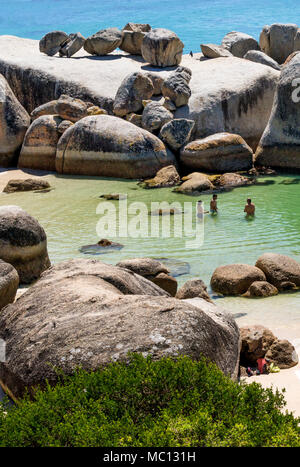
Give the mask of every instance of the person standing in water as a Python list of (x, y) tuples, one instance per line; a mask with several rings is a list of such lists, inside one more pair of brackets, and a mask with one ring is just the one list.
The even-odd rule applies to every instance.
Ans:
[(210, 202), (210, 213), (212, 214), (216, 214), (218, 213), (217, 200), (217, 196), (218, 195), (214, 194)]
[(254, 216), (255, 214), (255, 206), (250, 198), (248, 198), (247, 201), (247, 203), (244, 209), (244, 213), (245, 212), (247, 216)]

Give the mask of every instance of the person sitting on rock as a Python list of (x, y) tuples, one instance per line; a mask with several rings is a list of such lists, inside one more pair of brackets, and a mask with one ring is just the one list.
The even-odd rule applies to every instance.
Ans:
[(244, 212), (246, 212), (246, 215), (249, 216), (254, 216), (255, 214), (255, 206), (250, 198), (248, 198), (247, 201), (247, 203), (245, 207)]
[(217, 205), (217, 196), (218, 195), (214, 194), (210, 202), (210, 210), (211, 214), (217, 214), (218, 210)]

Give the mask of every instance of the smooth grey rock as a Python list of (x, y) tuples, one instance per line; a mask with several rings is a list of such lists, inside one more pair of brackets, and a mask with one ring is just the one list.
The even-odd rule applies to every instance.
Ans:
[(254, 38), (247, 34), (239, 32), (233, 31), (224, 36), (222, 42), (222, 46), (231, 52), (235, 57), (243, 58), (246, 53), (250, 50), (260, 50), (259, 44)]
[(141, 52), (144, 60), (154, 66), (165, 67), (178, 65), (181, 61), (183, 49), (184, 45), (176, 34), (168, 29), (156, 28), (146, 33), (142, 43)]
[(143, 108), (142, 101), (151, 97), (154, 91), (154, 87), (151, 79), (147, 75), (140, 72), (128, 74), (122, 82), (116, 94), (113, 107), (113, 110), (116, 115), (121, 117), (132, 112), (138, 112)]
[(200, 279), (190, 279), (178, 290), (176, 294), (176, 298), (183, 300), (184, 299), (198, 298), (202, 298), (208, 302), (212, 302), (209, 295), (207, 291), (207, 287), (204, 282)]
[(162, 105), (158, 102), (153, 101), (148, 103), (145, 107), (142, 116), (142, 127), (150, 132), (154, 132), (155, 130), (159, 130), (164, 124), (172, 120), (174, 115), (169, 111)]
[(274, 285), (280, 290), (285, 288), (284, 284), (287, 282), (295, 284), (296, 287), (300, 287), (300, 266), (299, 262), (288, 256), (276, 253), (265, 253), (259, 257), (256, 263), (256, 267), (260, 268), (264, 273), (266, 275), (267, 281)]
[(280, 71), (281, 69), (278, 63), (266, 54), (264, 52), (256, 50), (250, 50), (245, 54), (244, 59), (250, 60), (254, 62), (260, 63), (264, 65), (270, 66), (276, 70)]
[(160, 168), (176, 163), (172, 152), (167, 151), (163, 143), (155, 136), (145, 130), (117, 117), (105, 115), (97, 115), (84, 118), (65, 131), (58, 143), (56, 158), (56, 169), (58, 173), (81, 175), (89, 175), (119, 178), (131, 178), (136, 179), (154, 176)]
[(283, 67), (275, 96), (272, 111), (270, 117), (255, 154), (255, 166), (263, 166), (296, 170), (300, 170), (300, 108), (299, 103), (300, 99), (299, 92), (300, 60), (300, 56), (298, 53), (288, 64)]
[(69, 35), (62, 31), (53, 31), (48, 33), (40, 40), (39, 45), (39, 49), (41, 53), (45, 53), (49, 56), (53, 56), (57, 53), (58, 53), (62, 46), (63, 45), (69, 41)]
[(18, 162), (18, 168), (27, 168), (39, 170), (55, 171), (55, 164), (57, 144), (61, 135), (58, 128), (62, 121), (60, 117), (56, 115), (44, 115), (34, 120), (30, 127), (28, 129), (25, 135)]
[(19, 284), (19, 278), (18, 274), (16, 270), (12, 265), (0, 260), (0, 311), (7, 305), (14, 302)]
[(59, 53), (60, 56), (70, 57), (74, 55), (76, 53), (83, 47), (85, 40), (84, 36), (80, 33), (79, 32), (77, 33), (73, 33), (69, 35), (69, 39), (67, 43), (60, 48)]
[(121, 45), (122, 41), (122, 32), (118, 28), (109, 28), (101, 30), (85, 40), (84, 45), (84, 49), (89, 53), (93, 55), (97, 55), (99, 56), (106, 55), (112, 52)]
[(162, 93), (165, 98), (168, 97), (173, 101), (177, 108), (183, 106), (187, 104), (191, 95), (191, 90), (189, 86), (189, 82), (191, 78), (191, 70), (184, 67), (180, 67), (168, 77), (164, 82), (162, 86)]
[(280, 64), (284, 63), (287, 57), (295, 50), (294, 45), (295, 37), (298, 31), (298, 26), (295, 24), (283, 24), (277, 23), (270, 26), (268, 25), (264, 26), (260, 35), (260, 46), (262, 51), (268, 55), (278, 63)]
[(216, 268), (211, 278), (211, 286), (213, 291), (225, 295), (242, 295), (247, 291), (253, 282), (260, 281), (266, 281), (266, 277), (262, 270), (257, 267), (245, 264), (234, 264), (230, 265), (227, 265)]
[(0, 312), (0, 337), (6, 339), (6, 363), (0, 363), (0, 378), (17, 398), (23, 394), (26, 387), (30, 389), (36, 385), (45, 385), (46, 378), (53, 385), (58, 379), (57, 366), (67, 375), (73, 374), (77, 367), (92, 371), (102, 367), (113, 361), (128, 361), (128, 352), (139, 352), (157, 359), (167, 356), (173, 358), (182, 355), (187, 355), (196, 360), (205, 356), (218, 365), (224, 373), (236, 379), (240, 351), (239, 332), (237, 325), (231, 315), (218, 307), (201, 299), (191, 299), (194, 301), (183, 301), (168, 297), (164, 291), (143, 277), (125, 269), (105, 264), (95, 260), (80, 260), (76, 259), (59, 264), (48, 270), (38, 282), (24, 293), (15, 304), (10, 305)]
[(253, 153), (251, 149), (243, 139), (238, 135), (227, 133), (219, 133), (205, 138), (196, 140), (189, 143), (181, 149), (180, 156), (180, 160), (183, 165), (190, 169), (213, 172), (232, 172), (252, 169), (253, 163)]
[(222, 46), (214, 44), (200, 44), (201, 49), (204, 56), (208, 58), (230, 57), (234, 56), (233, 55), (228, 49)]
[(23, 141), (24, 136), (30, 124), (30, 118), (27, 112), (18, 101), (4, 77), (0, 74), (0, 166), (5, 167), (13, 166), (16, 161), (18, 151)]
[(20, 283), (28, 284), (39, 278), (42, 273), (51, 266), (47, 250), (47, 240), (45, 232), (36, 219), (31, 216), (18, 206), (0, 206), (0, 259), (12, 265), (17, 270), (20, 279)]
[(151, 30), (151, 26), (149, 24), (127, 23), (125, 27), (123, 28), (122, 33), (122, 42), (120, 46), (120, 49), (128, 53), (135, 55), (141, 55), (141, 50), (142, 42), (146, 32), (148, 32)]
[(186, 144), (190, 140), (191, 136), (195, 123), (193, 120), (183, 119), (174, 119), (169, 122), (163, 125), (160, 131), (159, 137), (173, 150), (175, 151), (179, 149)]

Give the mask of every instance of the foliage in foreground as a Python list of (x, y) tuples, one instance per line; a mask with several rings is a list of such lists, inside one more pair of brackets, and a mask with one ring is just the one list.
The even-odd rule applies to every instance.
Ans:
[(257, 383), (239, 385), (223, 375), (216, 366), (203, 360), (196, 362), (185, 356), (177, 360), (165, 359), (153, 361), (149, 358), (145, 359), (140, 355), (132, 355), (129, 365), (118, 363), (111, 364), (105, 370), (89, 373), (79, 369), (73, 377), (64, 377), (56, 387), (37, 391), (34, 400), (24, 399), (5, 414), (0, 406), (0, 446), (145, 446), (165, 447), (194, 446), (300, 446), (300, 434), (299, 421), (290, 414), (280, 412), (285, 404), (282, 393), (273, 393), (271, 389), (264, 389)]

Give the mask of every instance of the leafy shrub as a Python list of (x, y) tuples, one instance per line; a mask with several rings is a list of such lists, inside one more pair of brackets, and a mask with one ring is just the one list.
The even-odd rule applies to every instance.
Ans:
[(264, 389), (258, 384), (239, 384), (227, 377), (213, 364), (202, 360), (198, 362), (184, 356), (175, 361), (166, 358), (156, 362), (135, 354), (130, 356), (130, 364), (114, 363), (104, 369), (89, 373), (80, 369), (71, 377), (63, 377), (55, 387), (47, 386), (46, 390), (37, 390), (32, 401), (26, 396), (18, 406), (8, 409), (4, 405), (0, 411), (0, 446), (103, 446), (107, 447), (126, 446), (138, 447), (221, 446), (300, 446), (300, 435), (299, 420), (281, 410), (285, 407), (284, 395), (277, 390), (274, 394), (271, 389)]

